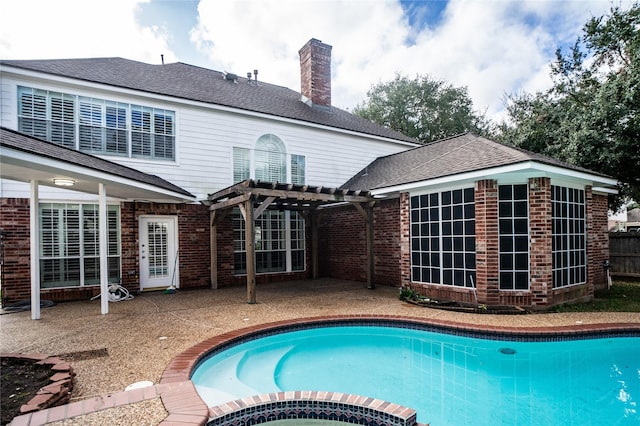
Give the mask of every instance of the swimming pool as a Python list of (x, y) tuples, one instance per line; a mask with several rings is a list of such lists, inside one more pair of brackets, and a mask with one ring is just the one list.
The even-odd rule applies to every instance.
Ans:
[(395, 326), (350, 325), (302, 329), (248, 340), (206, 357), (193, 371), (191, 379), (202, 398), (210, 407), (252, 395), (291, 390), (322, 390), (369, 396), (416, 409), (418, 421), (436, 426), (455, 424), (524, 424), (528, 425), (577, 424), (637, 425), (640, 421), (640, 337), (606, 337), (602, 335), (579, 339), (565, 336), (566, 340), (546, 341), (541, 337), (511, 337), (507, 340), (494, 340), (471, 335), (458, 335)]

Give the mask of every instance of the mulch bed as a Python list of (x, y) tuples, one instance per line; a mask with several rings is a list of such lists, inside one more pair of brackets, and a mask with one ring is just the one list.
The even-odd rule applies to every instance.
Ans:
[(75, 373), (68, 363), (59, 358), (36, 354), (1, 354), (0, 359), (0, 403), (1, 425), (5, 425), (11, 422), (13, 418), (19, 415), (67, 403), (73, 386)]

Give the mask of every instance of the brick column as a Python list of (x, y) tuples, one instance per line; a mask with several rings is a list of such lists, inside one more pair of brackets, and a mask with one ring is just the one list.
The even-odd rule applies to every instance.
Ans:
[(475, 217), (476, 239), (476, 285), (478, 302), (482, 304), (493, 305), (499, 304), (499, 277), (498, 270), (499, 266), (498, 259), (499, 255), (498, 226), (498, 201), (497, 180), (481, 180), (475, 182)]
[(30, 267), (30, 198), (0, 198), (0, 228), (4, 233), (4, 273), (2, 285), (2, 297), (7, 304), (30, 298), (31, 290)]
[(585, 189), (586, 227), (587, 229), (587, 282), (588, 286), (587, 290), (589, 294), (593, 294), (594, 289), (599, 289), (606, 288), (607, 284), (607, 279), (603, 267), (603, 263), (609, 256), (609, 241), (607, 217), (608, 208), (607, 195), (592, 194), (592, 187), (588, 186)]
[(551, 187), (550, 179), (545, 177), (529, 178), (529, 218), (530, 240), (530, 290), (532, 295), (531, 302), (532, 306), (547, 306), (553, 304), (552, 244), (552, 220)]
[(411, 281), (410, 234), (410, 199), (409, 194), (405, 192), (400, 194), (399, 202), (400, 218), (400, 286), (404, 287), (410, 285)]

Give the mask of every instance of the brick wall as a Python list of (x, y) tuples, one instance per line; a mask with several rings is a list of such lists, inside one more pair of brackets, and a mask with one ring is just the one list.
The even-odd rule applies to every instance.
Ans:
[[(403, 229), (406, 229), (401, 224), (399, 202), (398, 198), (391, 200), (385, 200), (377, 202), (374, 208), (374, 249), (375, 284), (388, 286), (399, 287), (401, 284), (401, 263), (404, 258), (403, 253)], [(405, 249), (408, 251), (409, 240), (407, 236)]]
[(4, 260), (2, 283), (2, 294), (3, 302), (10, 303), (30, 298), (30, 228), (29, 199), (4, 198), (0, 200), (0, 229), (4, 234), (3, 250)]
[[(352, 205), (328, 209), (324, 211), (320, 219), (319, 232), (320, 237), (319, 246), (320, 253), (319, 260), (320, 265), (319, 272), (320, 276), (364, 282), (367, 280), (366, 272), (367, 266), (365, 224), (364, 218)], [(401, 282), (403, 263), (408, 260), (408, 225), (401, 225), (399, 203), (398, 199), (377, 201), (374, 207), (374, 257), (375, 261), (374, 280), (374, 285), (393, 286), (400, 286)], [(402, 246), (407, 253), (403, 254)], [(407, 231), (406, 238), (402, 236)]]
[(589, 283), (595, 289), (602, 289), (607, 287), (607, 278), (603, 266), (603, 262), (609, 258), (609, 240), (607, 216), (608, 212), (608, 200), (606, 195), (593, 194), (591, 187), (587, 187), (585, 191), (587, 222), (587, 269)]
[(329, 277), (357, 281), (366, 282), (366, 266), (365, 222), (361, 214), (351, 205), (346, 205), (325, 210), (320, 217), (319, 224), (319, 276), (324, 277)]
[[(210, 283), (209, 212), (205, 206), (194, 204), (189, 205), (142, 203), (121, 203), (121, 233), (122, 285), (136, 293), (139, 289), (138, 236), (138, 216), (147, 214), (170, 215), (178, 215), (180, 275), (180, 283), (182, 289), (206, 287)], [(6, 234), (3, 284), (3, 297), (6, 303), (10, 303), (30, 298), (30, 278), (29, 199), (7, 199), (0, 199), (0, 227)], [(45, 300), (60, 301), (88, 299), (100, 292), (98, 285), (78, 288), (41, 289), (41, 298)]]
[(496, 305), (500, 303), (498, 265), (499, 252), (498, 227), (498, 186), (496, 180), (480, 180), (475, 183), (475, 217), (476, 239), (476, 283), (478, 304)]
[(135, 202), (121, 204), (122, 272), (122, 284), (131, 291), (138, 291), (140, 286), (139, 279), (139, 270), (138, 247), (139, 238), (138, 223), (139, 217), (145, 215), (158, 215), (177, 216), (178, 220), (180, 289), (202, 288), (210, 286), (210, 240), (209, 211), (207, 207), (199, 204), (167, 204)]

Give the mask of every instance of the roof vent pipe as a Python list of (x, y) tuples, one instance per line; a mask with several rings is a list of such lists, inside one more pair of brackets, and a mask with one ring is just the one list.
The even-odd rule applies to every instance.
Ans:
[(164, 56), (163, 54), (159, 55), (161, 56), (161, 62), (163, 66), (164, 64)]
[(254, 74), (254, 78), (257, 86), (258, 80), (258, 70), (256, 69), (255, 68), (253, 72)]

